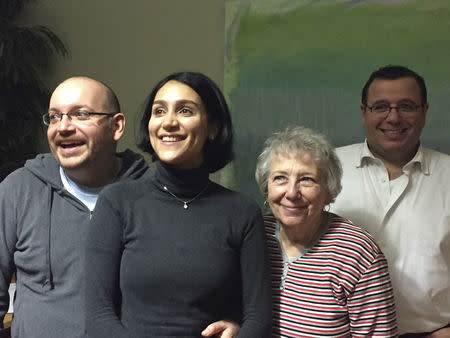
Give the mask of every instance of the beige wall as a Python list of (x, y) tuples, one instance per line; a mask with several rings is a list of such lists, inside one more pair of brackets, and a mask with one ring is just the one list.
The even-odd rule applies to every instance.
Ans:
[(40, 24), (49, 27), (65, 42), (70, 51), (70, 57), (64, 60), (58, 59), (48, 81), (51, 88), (65, 78), (75, 75), (87, 75), (105, 82), (113, 88), (119, 97), (123, 110), (127, 115), (126, 134), (119, 145), (119, 149), (130, 148), (135, 150), (135, 128), (139, 119), (138, 111), (147, 94), (155, 83), (164, 76), (175, 71), (191, 70), (205, 73), (222, 86), (223, 82), (224, 8), (224, 0), (134, 0), (130, 1), (108, 0), (38, 0), (28, 5), (21, 20), (26, 25)]

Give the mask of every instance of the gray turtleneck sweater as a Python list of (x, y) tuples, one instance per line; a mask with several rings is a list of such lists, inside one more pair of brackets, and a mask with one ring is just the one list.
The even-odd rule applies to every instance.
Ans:
[[(271, 301), (263, 223), (260, 211), (256, 203), (243, 195), (229, 190), (209, 180), (206, 168), (179, 170), (158, 162), (156, 170), (150, 171), (139, 180), (111, 186), (104, 190), (98, 200), (89, 235), (86, 266), (87, 272), (87, 324), (89, 337), (199, 337), (201, 332), (208, 324), (221, 319), (231, 319), (240, 323), (241, 329), (238, 337), (258, 338), (270, 335), (271, 319)], [(189, 200), (200, 194), (184, 209), (182, 200)], [(164, 186), (177, 198), (165, 191)]]

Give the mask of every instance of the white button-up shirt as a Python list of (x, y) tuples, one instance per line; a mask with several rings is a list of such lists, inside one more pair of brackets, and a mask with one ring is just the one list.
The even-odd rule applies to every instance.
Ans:
[(410, 332), (426, 332), (435, 330), (450, 323), (450, 156), (421, 146), (412, 160), (403, 167), (403, 175), (390, 182), (387, 170), (381, 161), (373, 156), (366, 143), (362, 143), (338, 148), (337, 153), (342, 163), (344, 173), (342, 182), (343, 190), (331, 206), (332, 211), (353, 221), (366, 229), (373, 235), (387, 258), (396, 301), (399, 334)]

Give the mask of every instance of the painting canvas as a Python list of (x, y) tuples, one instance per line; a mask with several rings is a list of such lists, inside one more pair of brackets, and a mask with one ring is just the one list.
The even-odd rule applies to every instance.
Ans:
[(427, 146), (450, 154), (449, 128), (450, 124), (450, 69), (450, 2), (445, 0), (422, 1), (392, 0), (229, 0), (225, 2), (226, 12), (225, 91), (232, 113), (235, 130), (235, 141), (236, 160), (222, 174), (224, 184), (262, 200), (254, 181), (254, 173), (256, 158), (262, 148), (264, 140), (273, 132), (292, 124), (304, 125), (324, 133), (336, 147), (365, 140), (361, 124), (360, 99), (361, 89), (372, 71), (384, 65), (393, 64), (405, 65), (416, 71), (424, 77), (428, 86), (430, 107), (422, 140)]

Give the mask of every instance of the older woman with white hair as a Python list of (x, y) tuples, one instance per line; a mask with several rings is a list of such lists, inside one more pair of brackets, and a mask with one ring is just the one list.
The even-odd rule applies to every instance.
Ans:
[(351, 221), (326, 211), (327, 205), (333, 201), (340, 192), (342, 171), (340, 163), (332, 147), (324, 136), (304, 127), (291, 127), (270, 137), (258, 159), (255, 177), (271, 211), (265, 218), (266, 235), (270, 258), (274, 312), (273, 337), (331, 336), (336, 337), (367, 337), (372, 336), (395, 337), (397, 332), (394, 298), (386, 259), (370, 235)]

